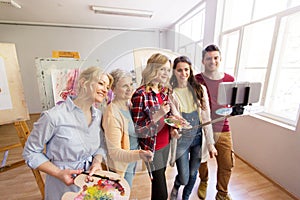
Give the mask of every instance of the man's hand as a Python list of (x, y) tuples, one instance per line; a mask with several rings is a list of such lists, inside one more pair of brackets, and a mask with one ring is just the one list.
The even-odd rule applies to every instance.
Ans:
[(210, 156), (210, 158), (213, 158), (217, 156), (218, 154), (216, 149), (214, 145), (213, 144), (209, 144), (208, 148)]

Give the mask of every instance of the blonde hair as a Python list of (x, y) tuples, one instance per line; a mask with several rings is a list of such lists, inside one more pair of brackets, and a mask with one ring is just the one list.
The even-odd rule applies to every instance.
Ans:
[(113, 83), (113, 77), (109, 74), (104, 72), (102, 68), (100, 67), (93, 66), (86, 69), (81, 72), (78, 81), (78, 92), (77, 94), (83, 93), (83, 94), (87, 93), (88, 89), (92, 90), (92, 86), (91, 83), (99, 80), (102, 74), (107, 75), (107, 76), (109, 80), (109, 88), (111, 88), (111, 86)]
[(151, 81), (156, 78), (158, 71), (162, 66), (168, 62), (172, 63), (171, 62), (168, 57), (162, 54), (158, 53), (154, 54), (148, 59), (146, 67), (142, 72), (142, 78), (141, 85), (151, 85)]

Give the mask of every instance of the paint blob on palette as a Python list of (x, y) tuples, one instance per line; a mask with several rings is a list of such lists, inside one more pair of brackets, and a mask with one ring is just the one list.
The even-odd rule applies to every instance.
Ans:
[(128, 200), (130, 196), (130, 189), (129, 185), (126, 180), (119, 175), (115, 173), (107, 171), (98, 171), (93, 177), (93, 182), (85, 182), (87, 173), (81, 174), (76, 177), (74, 181), (76, 185), (82, 189), (78, 193), (72, 192), (67, 192), (63, 195), (62, 200), (87, 200), (91, 199), (104, 200)]

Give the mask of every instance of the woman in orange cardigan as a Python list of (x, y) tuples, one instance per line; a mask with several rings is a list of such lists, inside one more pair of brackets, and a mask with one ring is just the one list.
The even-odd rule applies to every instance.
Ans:
[(110, 170), (114, 171), (119, 174), (126, 179), (130, 186), (132, 186), (132, 182), (135, 171), (136, 161), (141, 159), (147, 162), (151, 160), (153, 155), (151, 151), (147, 150), (141, 150), (139, 147), (135, 130), (130, 111), (129, 104), (133, 91), (133, 83), (131, 74), (118, 69), (111, 72), (111, 74), (114, 79), (113, 83), (112, 88), (114, 94), (114, 98), (108, 106), (105, 111), (102, 121), (108, 150), (108, 163)]

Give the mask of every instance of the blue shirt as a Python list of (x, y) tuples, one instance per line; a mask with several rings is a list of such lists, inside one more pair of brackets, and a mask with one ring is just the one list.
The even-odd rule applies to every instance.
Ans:
[[(105, 157), (106, 153), (103, 147), (103, 141), (100, 124), (101, 124), (101, 112), (97, 109), (91, 106), (92, 116), (92, 121), (89, 126), (81, 109), (74, 104), (72, 100), (68, 97), (66, 101), (56, 106), (49, 110), (42, 113), (40, 119), (35, 123), (32, 131), (29, 136), (24, 148), (23, 156), (28, 166), (35, 169), (44, 162), (49, 161), (61, 169), (81, 169), (88, 170), (90, 166), (93, 156), (100, 154)], [(47, 174), (45, 192), (46, 199), (60, 199), (64, 192), (69, 191), (73, 191), (77, 192), (79, 188), (74, 185), (69, 187), (59, 180), (48, 175)], [(45, 144), (46, 146), (46, 150), (45, 154), (43, 153)]]
[(125, 118), (129, 119), (128, 130), (130, 145), (130, 150), (137, 150), (139, 147), (138, 141), (138, 137), (136, 133), (135, 134), (135, 130), (131, 115), (129, 110), (124, 110), (120, 109), (121, 112)]

